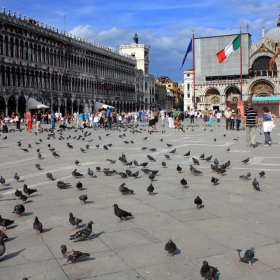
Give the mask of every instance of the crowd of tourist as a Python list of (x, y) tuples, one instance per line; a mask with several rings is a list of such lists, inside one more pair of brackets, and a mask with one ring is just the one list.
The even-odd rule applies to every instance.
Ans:
[(148, 123), (152, 130), (157, 130), (157, 122), (164, 122), (167, 118), (169, 128), (178, 131), (184, 131), (184, 121), (188, 119), (190, 124), (194, 124), (198, 118), (203, 119), (204, 126), (213, 126), (213, 122), (216, 121), (217, 126), (221, 126), (221, 119), (225, 119), (225, 124), (226, 130), (234, 130), (238, 131), (246, 128), (246, 137), (247, 145), (255, 147), (255, 138), (256, 130), (258, 126), (264, 131), (265, 139), (265, 146), (270, 146), (272, 141), (270, 134), (276, 123), (276, 116), (270, 113), (268, 108), (264, 106), (262, 115), (259, 126), (257, 111), (252, 108), (252, 104), (250, 102), (243, 116), (239, 107), (236, 111), (228, 107), (225, 111), (215, 110), (210, 110), (206, 109), (202, 111), (192, 109), (188, 111), (182, 111), (174, 109), (166, 110), (140, 110), (136, 112), (116, 112), (108, 107), (103, 109), (95, 110), (91, 113), (74, 112), (73, 116), (69, 114), (63, 116), (60, 112), (45, 112), (30, 110), (26, 112), (23, 118), (18, 114), (12, 113), (11, 116), (0, 115), (1, 127), (1, 132), (6, 133), (9, 131), (9, 126), (15, 126), (15, 128), (20, 130), (24, 125), (30, 133), (34, 127), (37, 133), (42, 129), (41, 124), (50, 124), (53, 129), (57, 126), (61, 128), (65, 128), (71, 124), (84, 128), (88, 127), (96, 130), (104, 128), (111, 130), (114, 127), (119, 127), (124, 123), (138, 123), (136, 122)]

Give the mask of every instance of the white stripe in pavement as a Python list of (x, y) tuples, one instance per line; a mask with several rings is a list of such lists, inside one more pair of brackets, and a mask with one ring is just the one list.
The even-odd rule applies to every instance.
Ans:
[[(63, 167), (51, 170), (48, 170), (32, 174), (23, 175), (19, 175), (20, 177), (20, 179), (26, 179), (34, 177), (39, 177), (37, 176), (45, 175), (47, 173), (53, 173), (64, 170), (72, 169), (78, 167), (75, 165), (71, 165), (69, 166)], [(88, 165), (94, 164), (97, 162), (85, 162), (80, 164), (79, 167), (87, 166)], [(5, 180), (7, 181), (5, 182), (10, 182), (15, 181), (14, 178), (10, 178)]]
[(254, 157), (250, 159), (249, 163), (252, 164), (261, 164), (262, 160), (263, 162), (264, 157)]

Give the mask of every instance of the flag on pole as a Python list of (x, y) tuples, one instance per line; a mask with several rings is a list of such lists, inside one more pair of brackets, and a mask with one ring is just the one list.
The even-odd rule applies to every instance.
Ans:
[(188, 47), (185, 55), (183, 60), (182, 65), (180, 69), (181, 70), (184, 64), (186, 59), (189, 52), (192, 52), (193, 48), (192, 50), (192, 38), (191, 40)]
[(217, 53), (216, 55), (218, 59), (219, 63), (221, 63), (232, 53), (237, 50), (240, 46), (240, 35), (238, 35), (231, 43), (222, 50)]

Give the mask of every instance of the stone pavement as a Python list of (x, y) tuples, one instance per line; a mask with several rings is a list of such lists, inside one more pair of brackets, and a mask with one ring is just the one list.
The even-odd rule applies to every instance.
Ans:
[[(279, 174), (280, 158), (278, 142), (280, 131), (277, 127), (272, 133), (273, 146), (264, 148), (264, 136), (257, 134), (258, 147), (254, 149), (246, 147), (244, 131), (225, 131), (225, 127), (202, 127), (202, 121), (198, 120), (193, 132), (191, 127), (184, 133), (169, 129), (167, 123), (158, 125), (158, 133), (148, 134), (148, 127), (140, 125), (137, 130), (143, 132), (131, 134), (130, 129), (118, 131), (90, 130), (92, 135), (83, 140), (65, 139), (69, 135), (78, 135), (83, 133), (70, 130), (63, 133), (65, 140), (60, 140), (56, 131), (56, 139), (47, 140), (47, 132), (37, 135), (25, 131), (6, 134), (9, 139), (3, 140), (4, 133), (0, 137), (0, 173), (6, 180), (7, 185), (0, 187), (0, 213), (2, 217), (15, 220), (15, 224), (7, 230), (6, 252), (2, 257), (0, 275), (1, 280), (19, 280), (25, 277), (33, 280), (42, 279), (94, 279), (98, 280), (139, 279), (167, 280), (172, 279), (201, 279), (200, 272), (201, 263), (205, 260), (220, 270), (219, 279), (234, 280), (280, 279), (280, 225)], [(147, 161), (147, 154), (153, 155), (157, 162), (149, 162), (147, 168), (160, 171), (153, 182), (156, 195), (150, 196), (146, 190), (151, 181), (141, 170), (138, 178), (121, 179), (119, 175), (106, 176), (101, 172), (96, 172), (95, 166), (111, 168), (124, 172), (128, 169), (134, 172), (142, 167), (125, 168), (118, 160), (114, 165), (105, 159), (117, 160), (123, 152), (129, 161), (136, 159), (139, 163)], [(92, 241), (74, 242), (69, 240), (71, 226), (68, 221), (69, 211), (86, 223), (90, 220), (94, 221)], [(204, 151), (206, 156), (213, 155), (212, 162), (216, 157), (221, 164), (230, 159), (232, 164), (223, 177), (212, 172), (209, 164), (201, 160), (197, 169), (203, 171), (203, 176), (192, 176), (188, 168), (192, 162), (191, 157), (198, 158)], [(38, 189), (38, 193), (32, 196), (25, 205), (26, 211), (20, 219), (11, 213), (15, 205), (20, 202), (14, 200), (13, 194), (16, 188), (21, 189), (24, 183), (30, 187)], [(77, 265), (60, 266), (65, 260), (59, 250), (63, 243), (70, 249), (91, 253), (90, 257), (79, 260)], [(253, 265), (254, 269), (250, 270), (248, 264), (238, 262), (237, 249), (248, 249), (255, 246), (257, 260)], [(116, 203), (122, 209), (133, 213), (133, 218), (119, 223), (112, 206)], [(75, 187), (77, 180), (70, 175), (74, 168), (86, 175), (80, 180), (83, 184), (83, 188), (80, 192)], [(164, 248), (169, 239), (173, 240), (178, 248), (174, 257), (168, 257)], [(41, 236), (36, 236), (32, 226), (36, 215), (43, 224), (45, 229)], [(124, 181), (129, 188), (134, 190), (135, 194), (122, 196), (117, 189)], [(59, 190), (56, 186), (57, 179), (71, 183), (72, 187), (64, 190)], [(202, 198), (204, 207), (198, 211), (193, 202), (197, 194)], [(261, 192), (255, 191), (251, 185), (255, 176), (259, 180)], [(249, 171), (253, 174), (250, 181), (239, 180), (239, 176)], [(77, 197), (82, 194), (87, 194), (90, 200), (83, 206)], [(47, 144), (55, 148), (61, 158), (54, 158), (48, 149)], [(17, 145), (18, 140), (22, 140), (22, 148), (26, 148), (29, 142), (32, 146), (28, 153), (21, 150)], [(210, 182), (212, 175), (220, 179), (220, 184), (214, 187)], [(188, 182), (188, 187), (183, 190), (179, 181), (184, 177)], [(96, 178), (89, 178), (87, 172), (88, 166), (95, 172)], [(56, 181), (49, 181), (44, 175), (51, 171)], [(38, 160), (36, 149), (40, 147), (44, 160)], [(87, 144), (91, 145), (85, 154), (79, 150)], [(17, 183), (13, 178), (16, 171), (22, 179)], [(259, 178), (258, 173), (263, 170), (267, 173), (264, 179)], [(43, 170), (39, 172), (35, 167), (35, 163), (40, 163)], [(143, 146), (150, 148), (157, 148), (157, 151), (141, 150)], [(247, 166), (240, 161), (248, 157), (250, 161)], [(114, 144), (106, 151), (102, 146), (110, 143)], [(179, 175), (175, 167), (179, 164), (183, 169)], [(67, 148), (66, 141), (74, 146), (73, 151)], [(182, 157), (187, 151), (191, 151), (190, 158)], [(81, 162), (80, 166), (76, 167), (74, 162), (77, 158)], [(166, 161), (168, 168), (162, 168), (161, 161)], [(173, 147), (177, 149), (176, 154), (169, 154)], [(171, 155), (171, 160), (166, 160), (164, 154)], [(38, 146), (34, 143), (40, 139), (44, 140)], [(134, 144), (122, 142), (134, 140)], [(127, 137), (119, 138), (124, 132)], [(168, 148), (166, 143), (171, 143), (172, 147)], [(232, 140), (238, 136), (240, 141)], [(142, 139), (148, 135), (147, 141)], [(86, 140), (94, 139), (91, 143)], [(94, 146), (100, 144), (99, 149)]]

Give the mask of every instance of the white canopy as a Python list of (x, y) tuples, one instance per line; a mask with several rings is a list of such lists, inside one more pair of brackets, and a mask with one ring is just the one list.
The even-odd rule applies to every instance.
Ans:
[(95, 109), (98, 109), (96, 110), (104, 108), (107, 109), (108, 106), (110, 109), (115, 108), (115, 107), (105, 104), (99, 102), (95, 102)]
[(30, 97), (27, 102), (27, 109), (46, 109), (50, 107), (39, 102), (33, 98)]

